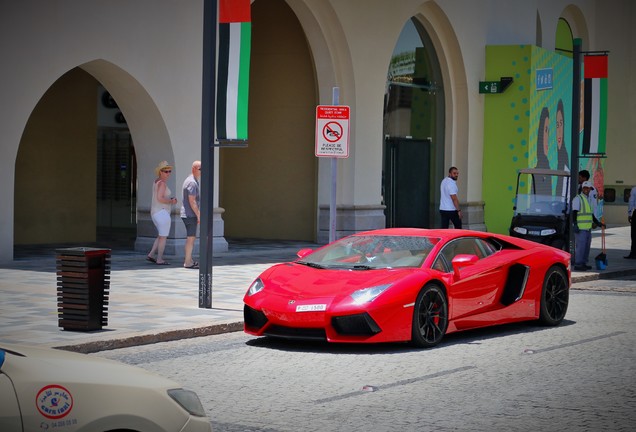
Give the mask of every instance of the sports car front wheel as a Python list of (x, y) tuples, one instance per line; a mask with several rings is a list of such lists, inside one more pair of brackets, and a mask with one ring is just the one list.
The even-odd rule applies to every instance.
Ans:
[(415, 302), (412, 327), (412, 338), (411, 343), (417, 347), (428, 348), (435, 346), (441, 341), (446, 332), (448, 324), (448, 304), (445, 293), (438, 285), (432, 284), (427, 284), (419, 293)]
[(539, 320), (541, 324), (552, 326), (558, 325), (564, 318), (567, 310), (569, 298), (569, 288), (567, 275), (564, 270), (557, 266), (552, 266), (547, 272), (544, 281), (542, 291), (540, 309), (540, 315)]

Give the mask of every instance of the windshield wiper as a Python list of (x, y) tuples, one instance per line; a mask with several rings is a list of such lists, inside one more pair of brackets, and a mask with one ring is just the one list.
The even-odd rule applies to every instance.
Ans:
[(326, 267), (322, 265), (316, 263), (310, 262), (301, 261), (297, 261), (296, 263), (308, 266), (313, 268), (320, 269), (325, 269)]
[(367, 265), (355, 265), (351, 268), (353, 268), (353, 270), (370, 270), (375, 268)]

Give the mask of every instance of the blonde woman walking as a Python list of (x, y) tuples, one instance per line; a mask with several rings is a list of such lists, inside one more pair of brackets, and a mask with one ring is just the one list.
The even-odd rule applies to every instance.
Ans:
[(158, 235), (150, 251), (147, 256), (147, 260), (158, 265), (170, 265), (163, 258), (166, 241), (171, 225), (171, 206), (177, 203), (177, 199), (171, 196), (171, 192), (167, 185), (167, 181), (172, 172), (172, 166), (166, 161), (162, 161), (155, 169), (156, 179), (154, 179), (151, 206), (151, 217), (154, 224), (158, 231)]

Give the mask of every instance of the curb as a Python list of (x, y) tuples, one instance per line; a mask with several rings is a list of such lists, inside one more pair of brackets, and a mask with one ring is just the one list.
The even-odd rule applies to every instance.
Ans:
[(193, 328), (169, 330), (156, 333), (138, 334), (131, 336), (99, 341), (93, 341), (71, 345), (53, 346), (52, 348), (82, 353), (86, 354), (109, 350), (152, 344), (160, 342), (166, 342), (205, 336), (241, 331), (243, 330), (243, 321)]
[(572, 284), (579, 282), (584, 282), (597, 280), (604, 279), (611, 279), (625, 276), (636, 275), (636, 269), (622, 269), (624, 270), (605, 271), (602, 273), (598, 273), (592, 272), (588, 274), (586, 273), (580, 273), (575, 276), (573, 275), (571, 278)]

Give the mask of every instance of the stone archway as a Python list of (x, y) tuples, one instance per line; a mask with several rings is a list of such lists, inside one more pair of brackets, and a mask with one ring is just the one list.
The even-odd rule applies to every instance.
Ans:
[[(96, 60), (72, 69), (54, 82), (37, 104), (29, 118), (21, 139), (16, 162), (14, 244), (91, 244), (96, 241), (97, 211), (97, 113), (100, 85), (104, 86), (116, 101), (134, 138), (136, 159), (139, 167), (131, 181), (143, 186), (152, 184), (153, 169), (159, 158), (174, 161), (174, 154), (164, 122), (156, 106), (146, 91), (131, 75), (112, 63), (102, 60)], [(143, 248), (154, 239), (156, 233), (149, 216), (150, 194), (141, 192), (131, 204), (131, 213), (137, 220), (136, 242)], [(55, 171), (55, 175), (33, 175)], [(169, 186), (176, 190), (175, 182)], [(109, 239), (116, 243), (119, 239)]]

